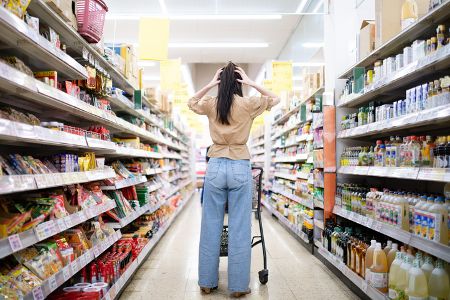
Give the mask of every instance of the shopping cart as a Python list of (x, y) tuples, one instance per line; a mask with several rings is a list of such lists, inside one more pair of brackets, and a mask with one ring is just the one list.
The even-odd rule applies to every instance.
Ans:
[[(263, 231), (262, 221), (261, 214), (261, 197), (262, 181), (263, 169), (260, 167), (252, 167), (253, 188), (252, 193), (252, 211), (255, 212), (255, 218), (258, 220), (260, 232), (260, 236), (253, 236), (251, 242), (252, 248), (261, 243), (262, 248), (264, 269), (258, 272), (259, 276), (259, 280), (262, 284), (266, 284), (268, 281), (268, 276), (267, 261), (265, 243)], [(223, 257), (228, 257), (228, 226), (224, 225), (221, 237), (220, 256)]]

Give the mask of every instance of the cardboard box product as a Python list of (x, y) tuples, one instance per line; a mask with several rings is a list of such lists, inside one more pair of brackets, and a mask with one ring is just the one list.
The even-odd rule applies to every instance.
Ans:
[(375, 21), (371, 20), (364, 20), (361, 25), (359, 35), (358, 60), (360, 60), (368, 56), (375, 48)]
[(378, 48), (396, 35), (401, 31), (401, 8), (404, 0), (375, 0), (375, 18), (376, 26), (375, 35), (376, 33), (375, 42), (375, 48)]

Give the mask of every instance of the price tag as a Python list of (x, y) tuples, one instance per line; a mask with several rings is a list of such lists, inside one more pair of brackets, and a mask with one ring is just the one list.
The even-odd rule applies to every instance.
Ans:
[(84, 212), (82, 211), (78, 213), (79, 217), (81, 223), (86, 221), (87, 219), (87, 218)]
[(106, 293), (106, 295), (104, 297), (105, 300), (111, 300), (110, 296), (110, 292)]
[(371, 218), (367, 218), (367, 222), (366, 225), (368, 228), (372, 228), (373, 224), (373, 221), (375, 221)]
[(70, 267), (71, 265), (71, 270), (73, 275), (75, 275), (78, 271), (79, 269), (78, 264), (78, 260), (74, 260), (71, 264)]
[(44, 300), (45, 298), (43, 294), (41, 286), (37, 287), (32, 290), (33, 299), (36, 300)]
[(350, 212), (349, 217), (348, 215), (348, 219), (353, 220), (355, 215), (354, 212)]
[(63, 268), (63, 277), (64, 281), (66, 281), (70, 278), (71, 278), (70, 268), (71, 267), (67, 266)]
[(382, 227), (382, 223), (381, 222), (377, 222), (375, 225), (375, 229), (374, 227), (375, 231), (381, 232), (380, 231)]
[(58, 286), (56, 280), (56, 276), (54, 275), (52, 276), (48, 279), (50, 290), (51, 291), (52, 291), (56, 290)]
[(85, 254), (84, 254), (80, 256), (79, 259), (78, 258), (80, 268), (83, 268), (85, 266), (86, 262), (86, 258)]
[(98, 245), (97, 245), (93, 247), (93, 251), (96, 258), (97, 257), (101, 254), (100, 253)]
[(42, 223), (35, 227), (35, 233), (40, 242), (42, 240), (43, 240), (50, 236), (51, 236), (51, 232), (53, 229), (49, 226), (52, 221), (49, 221), (47, 222)]
[(74, 225), (72, 225), (72, 220), (71, 216), (68, 216), (63, 219), (65, 224), (66, 228), (70, 228)]
[(19, 250), (23, 249), (23, 245), (20, 238), (18, 234), (15, 234), (10, 236), (9, 235), (8, 239), (10, 246), (13, 252), (19, 251)]
[(60, 218), (62, 219), (58, 219), (57, 218), (56, 223), (58, 230), (58, 232), (62, 232), (66, 230), (67, 228), (67, 224), (66, 226), (65, 219), (67, 218)]

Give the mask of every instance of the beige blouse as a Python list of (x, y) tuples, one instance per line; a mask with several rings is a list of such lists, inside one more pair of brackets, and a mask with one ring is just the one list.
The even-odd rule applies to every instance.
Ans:
[(208, 157), (223, 157), (235, 160), (250, 159), (250, 154), (246, 144), (248, 140), (252, 124), (254, 119), (266, 110), (270, 110), (276, 102), (274, 98), (264, 96), (242, 97), (235, 95), (229, 118), (230, 125), (223, 124), (218, 121), (216, 111), (217, 97), (206, 96), (200, 99), (194, 97), (188, 100), (188, 107), (194, 112), (200, 115), (206, 115), (209, 120), (209, 128), (211, 137), (214, 144), (210, 148), (208, 152)]

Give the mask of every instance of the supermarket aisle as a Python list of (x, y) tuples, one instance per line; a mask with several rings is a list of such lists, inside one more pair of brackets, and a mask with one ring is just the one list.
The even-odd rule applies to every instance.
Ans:
[[(197, 195), (191, 201), (154, 250), (122, 295), (121, 300), (158, 299), (228, 299), (226, 271), (227, 263), (225, 258), (221, 258), (219, 290), (210, 295), (201, 295), (197, 282), (198, 243), (199, 238), (201, 209)], [(359, 299), (335, 276), (318, 260), (310, 254), (275, 220), (265, 212), (263, 218), (265, 229), (268, 251), (269, 275), (269, 282), (266, 286), (260, 285), (257, 272), (262, 268), (262, 255), (261, 248), (256, 247), (253, 251), (252, 261), (251, 294), (243, 299), (331, 299), (335, 300), (346, 299)], [(257, 230), (256, 226), (252, 227)]]

